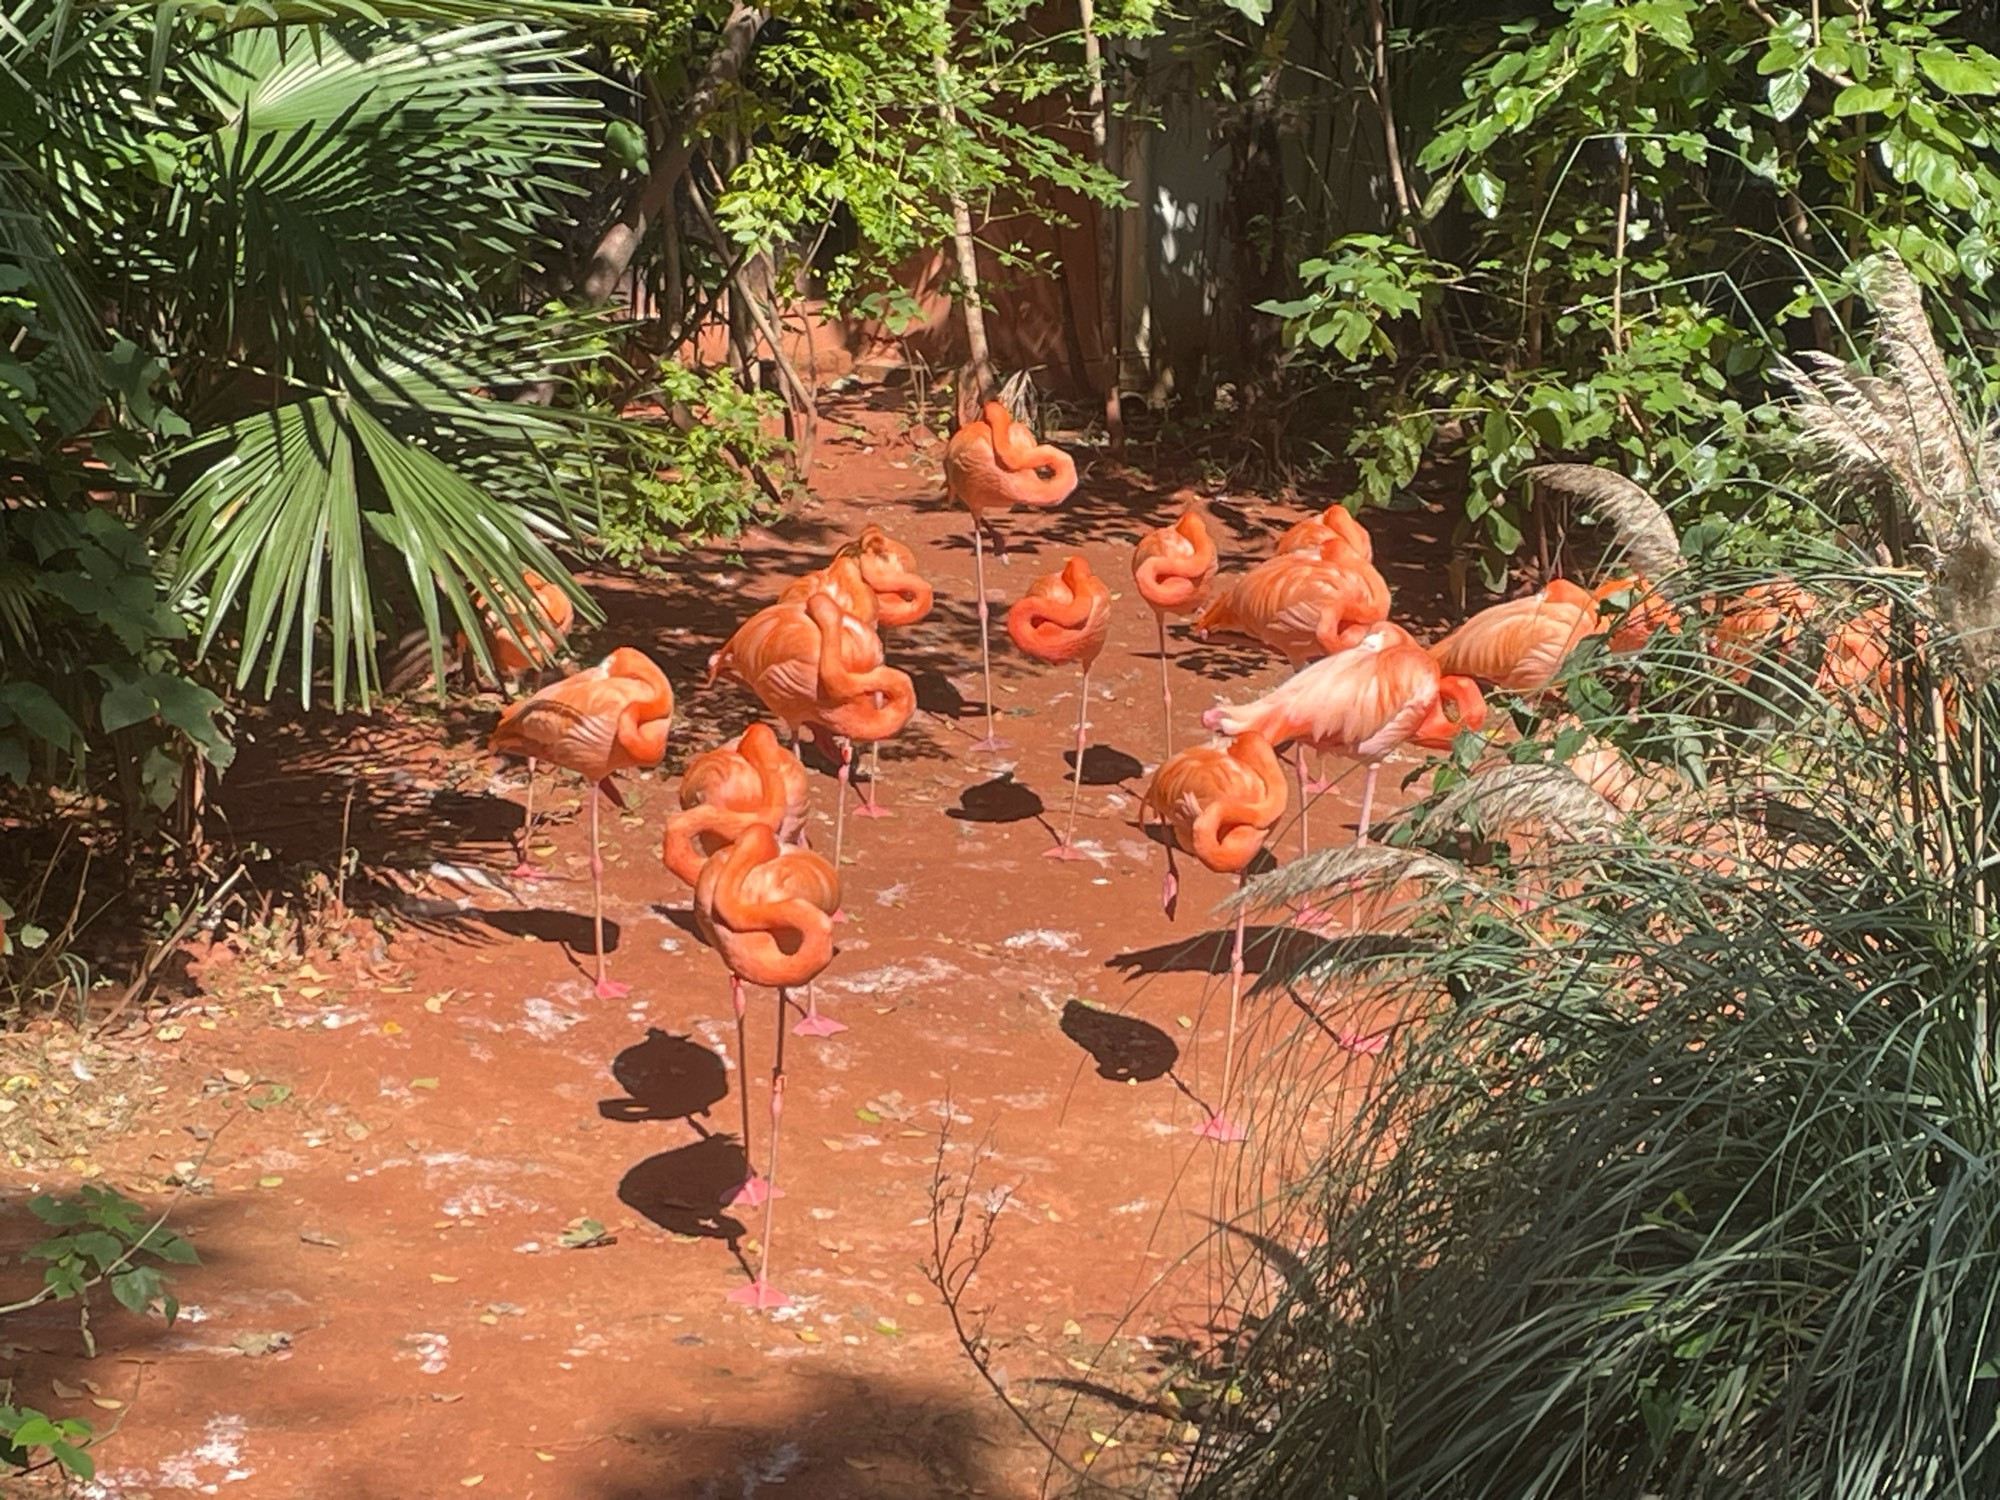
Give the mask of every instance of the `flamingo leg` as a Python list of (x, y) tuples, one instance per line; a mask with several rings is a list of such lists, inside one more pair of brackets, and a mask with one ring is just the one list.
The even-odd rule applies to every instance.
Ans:
[(981, 648), (983, 681), (986, 704), (987, 734), (984, 740), (974, 744), (973, 749), (991, 751), (1003, 748), (1006, 743), (998, 737), (996, 727), (996, 707), (991, 673), (989, 609), (984, 569), (983, 528), (975, 515), (973, 525), (975, 552), (975, 580)]
[(843, 844), (845, 802), (851, 774), (852, 751), (850, 742), (843, 740), (838, 745), (839, 761), (837, 775), (837, 790), (833, 863), (836, 873), (840, 870)]
[(783, 1067), (785, 1010), (788, 1000), (786, 991), (781, 987), (777, 992), (777, 1038), (771, 1082), (771, 1092), (768, 1182), (771, 1195), (765, 1199), (761, 1252), (755, 1278), (747, 1285), (730, 1292), (726, 1297), (729, 1302), (762, 1310), (783, 1308), (792, 1305), (789, 1297), (769, 1285), (768, 1276), (771, 1265), (779, 1142), (785, 1078)]
[(518, 854), (520, 860), (511, 874), (518, 879), (539, 879), (545, 873), (530, 862), (529, 858), (534, 822), (534, 805), (536, 761), (533, 757), (527, 757), (527, 786), (523, 823)]
[(1170, 678), (1167, 653), (1168, 639), (1165, 613), (1156, 611), (1159, 653), (1161, 690), (1163, 707), (1163, 756), (1170, 759), (1173, 753), (1172, 706)]
[(739, 1085), (746, 1179), (725, 1198), (725, 1207), (755, 1207), (764, 1203), (770, 1194), (767, 1182), (757, 1174), (751, 1152), (751, 1114), (748, 1096), (749, 1067), (747, 1054), (746, 1005), (743, 982), (732, 974), (731, 993), (737, 1028)]
[(1309, 810), (1311, 793), (1308, 787), (1303, 744), (1295, 741), (1293, 748), (1293, 756), (1295, 773), (1300, 786), (1300, 816), (1301, 854), (1310, 853)]
[(608, 979), (602, 912), (602, 885), (603, 863), (600, 850), (599, 818), (597, 788), (588, 786), (586, 794), (590, 808), (591, 866), (593, 885), (593, 918), (595, 937), (597, 974), (596, 993), (599, 999), (614, 999), (630, 994), (630, 985)]
[(1223, 1113), (1233, 1078), (1234, 1048), (1244, 967), (1245, 911), (1239, 906), (1235, 925), (1230, 975), (1230, 999), (1223, 1079), (1217, 1107), (1195, 1132), (1199, 1136), (1222, 1143), (1234, 1143), (1245, 1139), (1246, 1131)]
[(889, 817), (889, 812), (876, 801), (876, 785), (879, 778), (880, 747), (881, 741), (877, 740), (870, 743), (869, 767), (864, 793), (855, 815), (867, 818)]
[(1091, 666), (1087, 663), (1083, 666), (1071, 798), (1064, 832), (1059, 842), (1045, 853), (1045, 857), (1061, 859), (1079, 859), (1089, 857), (1076, 849), (1072, 843), (1079, 802), (1084, 756), (1087, 740), (1088, 698)]
[(1162, 887), (1162, 906), (1164, 914), (1172, 921), (1177, 910), (1178, 878), (1173, 846), (1170, 842), (1166, 848), (1166, 872)]
[(794, 1035), (820, 1037), (828, 1037), (849, 1030), (846, 1024), (817, 1011), (815, 985), (809, 980), (807, 984), (807, 1002), (804, 1016), (792, 1029)]
[(1367, 847), (1370, 842), (1369, 833), (1373, 800), (1378, 772), (1378, 763), (1370, 762), (1366, 773), (1356, 832), (1355, 843), (1358, 847)]

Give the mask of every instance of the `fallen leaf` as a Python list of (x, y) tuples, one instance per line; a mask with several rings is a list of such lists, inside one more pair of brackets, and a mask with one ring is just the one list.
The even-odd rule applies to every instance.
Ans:
[(350, 1120), (343, 1125), (343, 1132), (350, 1140), (359, 1141), (367, 1138), (371, 1132), (362, 1122)]
[(341, 1242), (321, 1230), (309, 1228), (300, 1233), (299, 1238), (305, 1244), (328, 1248), (341, 1248)]
[(845, 1462), (851, 1467), (859, 1471), (865, 1472), (872, 1471), (880, 1466), (877, 1462), (863, 1459), (849, 1455), (845, 1457)]
[(608, 1233), (604, 1225), (593, 1218), (583, 1217), (572, 1220), (557, 1240), (563, 1248), (576, 1249), (587, 1249), (616, 1243), (616, 1236)]
[(1191, 1029), (1193, 1025), (1192, 1019), (1186, 1015), (1180, 1015), (1176, 1017), (1176, 1024), (1182, 1029)]
[(51, 1388), (55, 1396), (60, 1399), (71, 1400), (82, 1398), (85, 1394), (82, 1389), (68, 1385), (59, 1379), (51, 1378)]
[(914, 1306), (922, 1306), (926, 1299), (920, 1294), (912, 1292), (905, 1294), (904, 1300), (906, 1304)]
[(157, 1028), (154, 1033), (156, 1039), (163, 1042), (175, 1042), (186, 1035), (186, 1026), (179, 1024), (172, 1024)]
[(96, 1395), (92, 1400), (92, 1404), (102, 1409), (109, 1410), (121, 1410), (125, 1403), (118, 1399)]
[(495, 1315), (490, 1313), (480, 1314), (477, 1320), (480, 1324), (488, 1326), (494, 1326), (498, 1324), (499, 1318)]
[(841, 1142), (832, 1138), (823, 1138), (823, 1145), (830, 1151), (838, 1153), (844, 1149)]
[(286, 1331), (271, 1331), (267, 1332), (247, 1332), (236, 1336), (231, 1342), (231, 1346), (248, 1357), (262, 1357), (291, 1347), (293, 1337)]
[(244, 1070), (233, 1068), (226, 1068), (222, 1070), (222, 1077), (229, 1083), (237, 1087), (247, 1086), (251, 1081), (251, 1074)]
[(251, 1109), (260, 1112), (268, 1109), (290, 1098), (294, 1092), (292, 1086), (281, 1084), (273, 1084), (263, 1093), (249, 1097), (246, 1102)]
[(443, 996), (434, 995), (425, 999), (423, 1006), (426, 1011), (434, 1015), (441, 1014), (445, 1002)]
[(477, 1486), (482, 1483), (485, 1476), (481, 1473), (464, 1477), (460, 1481), (461, 1486), (469, 1488)]
[(556, 1462), (556, 1455), (538, 1450), (535, 1450), (535, 1457), (539, 1460), (545, 1462)]
[(881, 1123), (883, 1116), (871, 1109), (863, 1107), (856, 1109), (855, 1113), (858, 1119), (866, 1123), (874, 1124)]
[(886, 1318), (879, 1318), (875, 1325), (876, 1331), (888, 1336), (900, 1336), (901, 1330), (899, 1326), (894, 1320)]
[(821, 1336), (815, 1331), (811, 1329), (799, 1329), (796, 1335), (799, 1341), (810, 1344), (815, 1344), (821, 1342)]
[(325, 995), (326, 991), (323, 987), (316, 985), (307, 985), (300, 988), (298, 993), (302, 999), (315, 1000)]
[(1066, 1357), (1065, 1362), (1072, 1368), (1078, 1371), (1087, 1373), (1091, 1371), (1092, 1367), (1088, 1362), (1079, 1360), (1072, 1357)]
[(439, 1086), (439, 1079), (435, 1077), (413, 1078), (410, 1083), (410, 1087), (414, 1089), (436, 1090)]
[(454, 1284), (460, 1279), (455, 1276), (438, 1273), (430, 1273), (430, 1280), (435, 1284)]
[(1079, 1324), (1073, 1320), (1066, 1320), (1062, 1329), (1063, 1335), (1067, 1337), (1081, 1337), (1083, 1332)]
[(391, 1036), (401, 1034), (403, 1030), (399, 1023), (393, 1021), (383, 1022), (380, 1029), (382, 1034)]
[(268, 1189), (275, 1188), (283, 1184), (284, 1178), (280, 1175), (268, 1175), (258, 1179), (258, 1187)]

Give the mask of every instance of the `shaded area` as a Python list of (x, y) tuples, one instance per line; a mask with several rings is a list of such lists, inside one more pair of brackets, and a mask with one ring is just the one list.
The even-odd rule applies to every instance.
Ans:
[(1112, 1013), (1071, 998), (1066, 1004), (1060, 1022), (1062, 1032), (1092, 1056), (1100, 1076), (1118, 1082), (1148, 1082), (1168, 1075), (1179, 1060), (1179, 1048), (1171, 1036), (1158, 1027), (1136, 1017)]
[(645, 1039), (621, 1051), (612, 1061), (611, 1073), (628, 1097), (599, 1101), (600, 1116), (621, 1122), (690, 1120), (693, 1115), (706, 1115), (730, 1094), (727, 1070), (721, 1056), (688, 1037), (649, 1027)]
[[(1259, 974), (1300, 964), (1308, 960), (1346, 961), (1377, 959), (1424, 951), (1430, 946), (1426, 940), (1393, 933), (1364, 933), (1329, 937), (1284, 924), (1246, 926), (1244, 957), (1246, 973)], [(1183, 940), (1115, 954), (1105, 961), (1105, 966), (1129, 975), (1193, 972), (1227, 976), (1234, 936), (1233, 928), (1220, 928), (1195, 935)]]
[(724, 1240), (734, 1247), (746, 1232), (743, 1224), (726, 1210), (726, 1201), (749, 1175), (749, 1162), (740, 1142), (728, 1134), (714, 1134), (677, 1149), (651, 1156), (631, 1168), (621, 1180), (616, 1195), (626, 1206), (666, 1231), (688, 1237)]
[(1010, 771), (988, 781), (965, 788), (961, 793), (959, 805), (946, 810), (946, 817), (959, 820), (986, 823), (1012, 823), (1040, 817), (1046, 809), (1041, 797), (1026, 785), (1015, 781)]
[[(581, 956), (595, 956), (596, 942), (593, 920), (589, 915), (542, 908), (524, 910), (466, 911), (465, 919), (503, 935), (565, 946)], [(620, 945), (621, 929), (619, 923), (608, 917), (603, 922), (605, 953), (615, 952)]]
[[(1082, 760), (1082, 784), (1088, 786), (1117, 785), (1140, 778), (1144, 771), (1143, 762), (1128, 753), (1110, 746), (1092, 743), (1086, 747)], [(1063, 752), (1063, 762), (1073, 776), (1076, 772), (1077, 758), (1074, 749)]]
[(974, 1401), (924, 1387), (847, 1375), (814, 1374), (799, 1406), (778, 1412), (751, 1404), (719, 1406), (692, 1419), (631, 1415), (611, 1424), (613, 1462), (586, 1493), (598, 1500), (736, 1500), (740, 1496), (783, 1494), (803, 1500), (873, 1500), (879, 1496), (1016, 1495), (1033, 1492), (1033, 1483), (1024, 1474), (1011, 1482), (991, 1466), (1008, 1420), (990, 1399)]

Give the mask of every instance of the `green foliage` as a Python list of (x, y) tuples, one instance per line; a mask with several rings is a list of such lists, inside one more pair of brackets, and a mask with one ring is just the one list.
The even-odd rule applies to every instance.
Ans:
[[(1424, 182), (1417, 229), (1444, 243), (1454, 198), (1466, 209), (1468, 244), (1448, 260), (1418, 254), (1391, 236), (1350, 236), (1301, 269), (1308, 294), (1284, 305), (1302, 359), (1332, 359), (1364, 392), (1351, 448), (1370, 499), (1385, 500), (1435, 445), (1467, 466), (1466, 538), (1481, 548), (1490, 581), (1527, 532), (1527, 496), (1513, 481), (1524, 464), (1552, 454), (1618, 454), (1624, 470), (1648, 482), (1668, 476), (1704, 504), (1744, 490), (1729, 481), (1775, 473), (1769, 458), (1743, 439), (1763, 399), (1771, 361), (1801, 332), (1831, 348), (1853, 287), (1833, 268), (1886, 246), (1984, 319), (2000, 226), (2000, 61), (1970, 40), (1955, 14), (1902, 0), (1837, 12), (1750, 0), (1556, 0), (1517, 22), (1455, 14), (1408, 38), (1410, 47), (1461, 72), (1463, 98), (1440, 118), (1405, 121)], [(1413, 343), (1417, 312), (1430, 320), (1431, 351), (1390, 372), (1379, 361)]]
[[(58, 1232), (27, 1250), (25, 1259), (45, 1263), (43, 1288), (36, 1296), (0, 1309), (0, 1314), (14, 1313), (48, 1300), (77, 1300), (85, 1346), (94, 1349), (86, 1300), (91, 1289), (108, 1282), (116, 1301), (138, 1316), (159, 1315), (171, 1327), (180, 1307), (157, 1265), (143, 1263), (140, 1257), (166, 1265), (197, 1265), (195, 1248), (157, 1220), (149, 1222), (142, 1207), (112, 1190), (86, 1185), (76, 1197), (58, 1199), (45, 1193), (28, 1201), (30, 1213)], [(34, 1454), (42, 1450), (67, 1473), (85, 1481), (94, 1477), (94, 1461), (87, 1450), (95, 1432), (89, 1422), (72, 1418), (56, 1419), (32, 1408), (0, 1403), (0, 1465), (20, 1469), (40, 1466)]]
[[(782, 455), (783, 443), (769, 435), (768, 423), (777, 417), (782, 403), (769, 393), (744, 391), (726, 369), (697, 372), (675, 361), (664, 361), (654, 371), (657, 387), (639, 394), (638, 402), (660, 404), (660, 418), (620, 423), (613, 438), (619, 450), (605, 461), (621, 464), (631, 476), (615, 500), (607, 499), (601, 507), (598, 534), (603, 547), (617, 560), (633, 565), (739, 530), (766, 511), (764, 496), (748, 469), (768, 469)], [(584, 397), (589, 402), (599, 382), (585, 382)]]

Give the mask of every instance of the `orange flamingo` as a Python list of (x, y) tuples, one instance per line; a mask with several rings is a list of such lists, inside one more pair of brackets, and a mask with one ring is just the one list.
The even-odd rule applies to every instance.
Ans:
[(1286, 656), (1295, 670), (1309, 660), (1336, 649), (1342, 631), (1353, 624), (1376, 624), (1389, 618), (1390, 596), (1386, 583), (1370, 563), (1360, 559), (1338, 539), (1323, 543), (1317, 551), (1280, 554), (1258, 565), (1215, 595), (1196, 618), (1193, 627), (1198, 636), (1220, 633), (1244, 636)]
[(835, 860), (839, 861), (844, 833), (844, 805), (851, 774), (852, 739), (874, 742), (899, 732), (915, 709), (914, 685), (906, 674), (886, 666), (879, 634), (842, 608), (831, 594), (819, 591), (804, 604), (780, 603), (756, 612), (711, 659), (708, 684), (725, 675), (742, 680), (791, 731), (808, 730), (825, 753), (839, 762), (839, 794), (835, 822)]
[(743, 1093), (746, 1168), (750, 1151), (744, 983), (774, 988), (777, 996), (777, 1024), (771, 1085), (768, 1164), (760, 1183), (753, 1167), (731, 1202), (762, 1201), (765, 1211), (760, 1261), (751, 1283), (728, 1294), (729, 1301), (760, 1309), (785, 1308), (791, 1300), (769, 1284), (780, 1130), (785, 1085), (784, 1048), (787, 990), (810, 982), (827, 966), (833, 954), (831, 915), (839, 906), (839, 878), (834, 866), (808, 850), (779, 851), (774, 833), (763, 824), (752, 824), (732, 845), (706, 861), (696, 885), (695, 910), (698, 927), (731, 972)]
[[(1074, 460), (1054, 445), (1039, 443), (1025, 426), (1017, 424), (1001, 402), (987, 401), (980, 418), (961, 427), (946, 446), (945, 471), (948, 496), (965, 506), (972, 518), (988, 736), (973, 748), (990, 750), (1002, 747), (995, 729), (995, 707), (990, 664), (989, 613), (983, 561), (983, 536), (991, 527), (988, 515), (1018, 503), (1042, 508), (1058, 505), (1072, 493), (1078, 483)], [(995, 530), (996, 548), (1004, 561), (1004, 544)]]
[[(538, 674), (554, 666), (567, 648), (567, 636), (575, 621), (574, 604), (562, 588), (529, 569), (522, 578), (531, 598), (533, 622), (525, 621), (517, 613), (499, 610), (481, 595), (474, 593), (472, 601), (481, 614), (481, 631), (491, 659), (509, 694), (518, 693), (520, 679), (531, 672)], [(527, 758), (527, 785), (515, 878), (536, 879), (543, 873), (528, 860), (534, 818), (535, 758)], [(469, 645), (462, 631), (455, 642), (459, 660), (470, 660)]]
[(585, 780), (590, 813), (591, 863), (597, 965), (596, 994), (609, 999), (629, 993), (630, 986), (608, 980), (602, 920), (602, 864), (597, 799), (588, 788), (593, 785), (622, 810), (623, 802), (609, 777), (621, 770), (657, 766), (664, 757), (674, 708), (672, 688), (656, 663), (635, 648), (619, 647), (598, 666), (573, 673), (510, 708), (499, 721), (489, 743), (494, 752), (527, 756), (578, 772)]
[(802, 606), (816, 593), (824, 592), (832, 596), (844, 611), (872, 629), (878, 622), (878, 597), (867, 581), (861, 562), (849, 549), (844, 548), (823, 567), (804, 574), (790, 582), (779, 596), (778, 603)]
[[(1170, 830), (1162, 905), (1171, 919), (1177, 903), (1178, 880), (1173, 857), (1176, 843), (1210, 870), (1243, 876), (1287, 805), (1285, 777), (1270, 741), (1255, 732), (1244, 732), (1225, 746), (1203, 746), (1182, 751), (1162, 764), (1146, 794), (1141, 815), (1142, 826), (1149, 810)], [(1222, 1087), (1217, 1104), (1196, 1133), (1219, 1142), (1242, 1141), (1245, 1131), (1222, 1113), (1230, 1092), (1244, 961), (1245, 913), (1239, 904), (1232, 947), (1230, 1001)]]
[(1472, 678), (1507, 692), (1530, 694), (1544, 692), (1557, 675), (1569, 653), (1584, 639), (1599, 632), (1602, 626), (1592, 595), (1566, 579), (1551, 580), (1539, 593), (1481, 610), (1429, 649), (1442, 673)]
[(1132, 564), (1137, 591), (1156, 614), (1164, 729), (1164, 757), (1173, 755), (1172, 706), (1167, 647), (1167, 616), (1196, 613), (1206, 600), (1217, 571), (1217, 552), (1200, 514), (1190, 508), (1171, 526), (1148, 531), (1135, 547)]
[(1658, 633), (1679, 634), (1683, 623), (1679, 613), (1643, 576), (1634, 575), (1613, 580), (1591, 591), (1593, 603), (1601, 605), (1625, 597), (1624, 609), (1607, 635), (1607, 647), (1611, 652), (1622, 653), (1640, 650)]
[[(905, 629), (927, 618), (935, 601), (932, 587), (918, 570), (912, 549), (888, 536), (879, 525), (869, 524), (852, 545), (864, 578), (876, 597), (878, 629)], [(878, 802), (880, 774), (880, 741), (871, 742), (866, 801), (857, 810), (858, 816), (871, 817), (888, 815)]]
[[(1220, 633), (1245, 636), (1285, 655), (1295, 672), (1309, 660), (1337, 649), (1350, 627), (1386, 622), (1391, 604), (1388, 587), (1378, 571), (1339, 536), (1331, 536), (1314, 551), (1285, 552), (1258, 565), (1217, 595), (1193, 622), (1197, 636)], [(1293, 761), (1301, 792), (1300, 828), (1302, 851), (1310, 848), (1309, 799), (1330, 784), (1307, 775), (1303, 746), (1294, 746)]]
[(1400, 627), (1386, 622), (1369, 627), (1354, 626), (1341, 650), (1305, 668), (1260, 699), (1243, 706), (1218, 706), (1203, 715), (1204, 727), (1227, 734), (1258, 733), (1275, 745), (1292, 739), (1368, 765), (1355, 841), (1367, 845), (1379, 763), (1404, 743), (1435, 750), (1448, 749), (1460, 729), (1477, 731), (1484, 724), (1486, 705), (1476, 683), (1469, 676), (1445, 673), (1425, 648)]
[(879, 628), (906, 628), (925, 620), (933, 607), (934, 591), (918, 569), (912, 549), (888, 536), (879, 525), (869, 524), (853, 545), (863, 579), (876, 596)]
[(1712, 655), (1723, 665), (1725, 674), (1740, 685), (1748, 682), (1759, 646), (1775, 640), (1777, 660), (1782, 663), (1790, 656), (1805, 621), (1818, 609), (1818, 598), (1791, 580), (1781, 578), (1750, 586), (1738, 598), (1723, 603), (1713, 630)]
[(1081, 556), (1072, 556), (1060, 571), (1036, 578), (1025, 596), (1008, 611), (1008, 634), (1018, 650), (1050, 666), (1075, 661), (1081, 665), (1081, 680), (1072, 796), (1064, 833), (1046, 857), (1065, 859), (1087, 858), (1072, 843), (1080, 791), (1087, 732), (1090, 672), (1108, 637), (1110, 592)]
[(1302, 552), (1318, 552), (1327, 541), (1340, 541), (1360, 562), (1372, 564), (1372, 538), (1345, 506), (1337, 503), (1327, 507), (1318, 515), (1295, 523), (1280, 538), (1274, 555)]
[(661, 858), (670, 871), (693, 887), (707, 858), (734, 843), (753, 822), (770, 828), (783, 846), (801, 844), (806, 813), (807, 779), (803, 765), (782, 746), (770, 726), (756, 722), (734, 742), (699, 754), (687, 763), (679, 788), (680, 811), (667, 818)]

